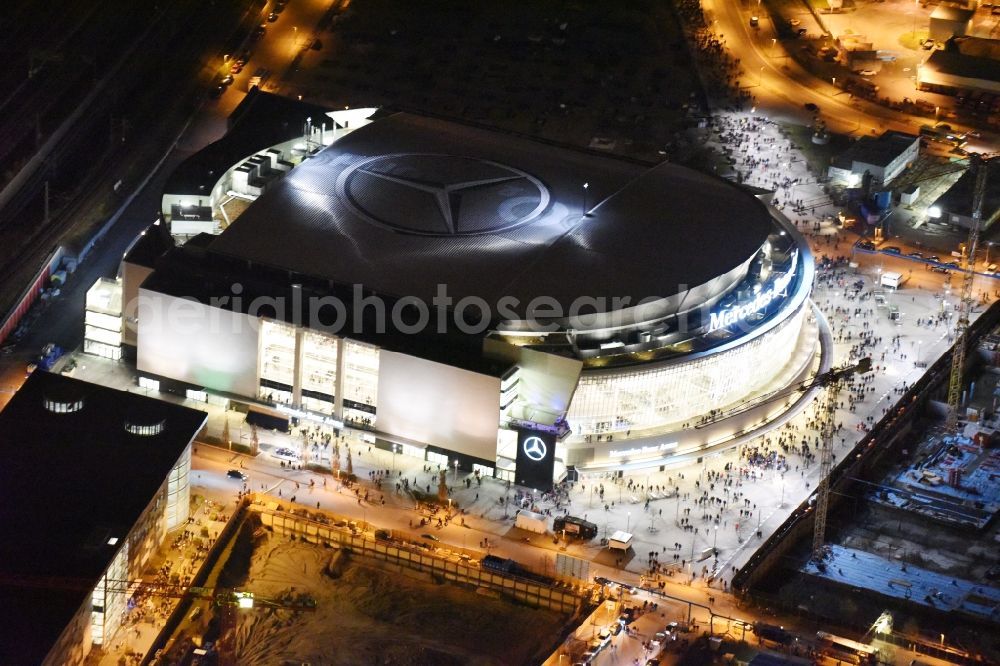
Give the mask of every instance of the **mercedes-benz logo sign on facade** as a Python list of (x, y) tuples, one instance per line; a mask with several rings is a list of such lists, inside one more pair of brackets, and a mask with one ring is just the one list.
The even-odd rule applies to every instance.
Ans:
[(524, 454), (530, 459), (537, 462), (542, 460), (546, 457), (547, 451), (547, 447), (544, 441), (539, 436), (530, 436), (523, 441), (522, 448)]
[(444, 154), (406, 153), (383, 155), (362, 160), (341, 172), (337, 181), (337, 195), (362, 218), (381, 227), (404, 233), (429, 236), (474, 236), (512, 229), (536, 220), (548, 206), (551, 197), (546, 187), (536, 178), (521, 170), (491, 161)]

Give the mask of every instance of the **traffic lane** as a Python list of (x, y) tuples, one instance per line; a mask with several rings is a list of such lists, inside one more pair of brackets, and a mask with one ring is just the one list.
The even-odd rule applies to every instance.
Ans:
[[(351, 520), (363, 521), (392, 530), (415, 542), (430, 541), (420, 536), (426, 533), (436, 536), (435, 547), (471, 550), (513, 559), (534, 569), (553, 571), (555, 554), (560, 551), (539, 545), (552, 537), (537, 535), (526, 541), (496, 532), (491, 521), (470, 515), (457, 514), (445, 525), (438, 529), (436, 521), (421, 527), (419, 520), (424, 514), (416, 510), (408, 496), (396, 494), (393, 489), (379, 490), (366, 483), (358, 483), (352, 487), (344, 486), (328, 475), (305, 470), (292, 470), (280, 467), (277, 460), (263, 455), (253, 457), (200, 443), (195, 448), (192, 461), (193, 484), (233, 495), (226, 500), (234, 500), (243, 483), (226, 475), (231, 468), (247, 474), (247, 487), (254, 492), (270, 495), (275, 501), (289, 501), (293, 494), (302, 506), (314, 506), (318, 500), (321, 509), (330, 510)], [(592, 564), (591, 574), (638, 578), (624, 571)], [(490, 543), (489, 548), (480, 548), (479, 543)], [(355, 493), (354, 488), (361, 489), (361, 499)], [(383, 495), (387, 500), (384, 505), (378, 501)], [(366, 490), (370, 500), (362, 499)]]
[(100, 277), (113, 278), (117, 275), (121, 259), (136, 237), (149, 226), (159, 210), (162, 189), (166, 180), (175, 168), (188, 154), (173, 151), (158, 171), (154, 173), (147, 184), (122, 211), (117, 221), (94, 246), (86, 260), (79, 264), (61, 288), (61, 295), (51, 300), (26, 334), (17, 344), (17, 348), (32, 354), (36, 353), (47, 343), (54, 342), (66, 350), (76, 349), (83, 341), (86, 293)]
[[(816, 77), (802, 68), (789, 56), (782, 58), (788, 62), (778, 64), (761, 51), (748, 23), (744, 24), (742, 11), (737, 3), (720, 3), (713, 0), (714, 14), (717, 18), (720, 32), (739, 44), (730, 42), (729, 50), (739, 55), (746, 73), (745, 78), (752, 82), (756, 73), (761, 73), (761, 85), (754, 90), (758, 107), (762, 112), (782, 114), (810, 102), (818, 105), (830, 129), (837, 131), (862, 131), (866, 133), (873, 129), (897, 129), (909, 131), (915, 120), (900, 118), (898, 113), (874, 104), (859, 102), (858, 109), (832, 96), (843, 92), (832, 85), (820, 82)], [(764, 37), (768, 45), (773, 37)], [(876, 119), (873, 125), (870, 116)], [(766, 72), (759, 72), (762, 66)]]
[[(882, 271), (898, 272), (907, 277), (920, 282), (922, 286), (930, 286), (935, 288), (952, 287), (962, 281), (967, 271), (955, 266), (949, 262), (959, 263), (956, 258), (941, 255), (940, 261), (933, 261), (931, 253), (906, 243), (899, 239), (892, 239), (890, 247), (899, 247), (902, 252), (898, 253), (881, 250), (872, 251), (861, 249), (856, 246), (852, 247), (852, 259), (861, 260), (865, 257), (866, 264)], [(984, 259), (978, 263), (975, 280), (983, 286), (992, 288), (1000, 287), (1000, 278), (996, 274), (985, 271), (988, 262)], [(928, 255), (923, 257), (909, 256), (912, 251)]]
[(260, 68), (269, 69), (271, 81), (266, 87), (278, 87), (278, 79), (283, 79), (289, 65), (300, 51), (309, 48), (315, 38), (315, 28), (327, 10), (329, 3), (316, 0), (296, 0), (287, 3), (274, 22), (264, 20), (265, 34), (252, 45), (254, 54), (241, 76), (245, 76), (247, 80)]

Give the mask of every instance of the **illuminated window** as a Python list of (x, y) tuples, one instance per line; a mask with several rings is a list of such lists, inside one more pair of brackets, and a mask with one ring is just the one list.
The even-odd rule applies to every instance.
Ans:
[(645, 429), (684, 422), (743, 398), (781, 374), (797, 344), (805, 311), (804, 306), (779, 326), (751, 341), (730, 350), (685, 362), (670, 363), (659, 366), (629, 371), (583, 373), (570, 406), (568, 417), (575, 433), (582, 435), (623, 432), (633, 429)]
[(84, 403), (83, 398), (68, 400), (56, 400), (45, 398), (44, 403), (45, 409), (53, 413), (73, 413), (82, 410)]
[(162, 433), (165, 428), (165, 420), (154, 423), (147, 423), (139, 424), (128, 422), (125, 423), (125, 430), (132, 434), (139, 436), (154, 436)]

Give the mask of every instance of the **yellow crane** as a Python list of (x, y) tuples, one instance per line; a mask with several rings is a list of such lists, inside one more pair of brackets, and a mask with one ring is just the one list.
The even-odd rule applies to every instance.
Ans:
[(973, 285), (975, 274), (975, 257), (980, 231), (982, 208), (990, 160), (973, 153), (970, 157), (970, 167), (975, 173), (970, 231), (963, 258), (964, 273), (959, 306), (959, 313), (955, 328), (955, 340), (952, 352), (948, 399), (948, 412), (946, 418), (946, 431), (952, 434), (957, 433), (963, 381), (967, 342), (967, 332), (973, 300)]
[(820, 472), (815, 501), (814, 526), (812, 556), (817, 562), (823, 559), (825, 541), (826, 521), (829, 497), (829, 477), (832, 470), (834, 440), (837, 430), (835, 418), (840, 388), (844, 380), (856, 373), (865, 374), (871, 370), (871, 359), (866, 357), (861, 359), (855, 364), (851, 364), (830, 371), (824, 375), (824, 384), (827, 388), (826, 399), (821, 416), (822, 420), (820, 444)]

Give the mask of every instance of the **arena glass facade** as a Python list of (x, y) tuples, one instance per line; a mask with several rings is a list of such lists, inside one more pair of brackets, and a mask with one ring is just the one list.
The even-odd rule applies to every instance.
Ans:
[(582, 375), (567, 418), (575, 436), (582, 436), (656, 428), (692, 420), (714, 409), (733, 403), (770, 382), (774, 374), (766, 369), (781, 370), (782, 365), (773, 362), (797, 344), (805, 310), (801, 307), (778, 326), (753, 340), (729, 350), (699, 358), (606, 372), (586, 372)]

